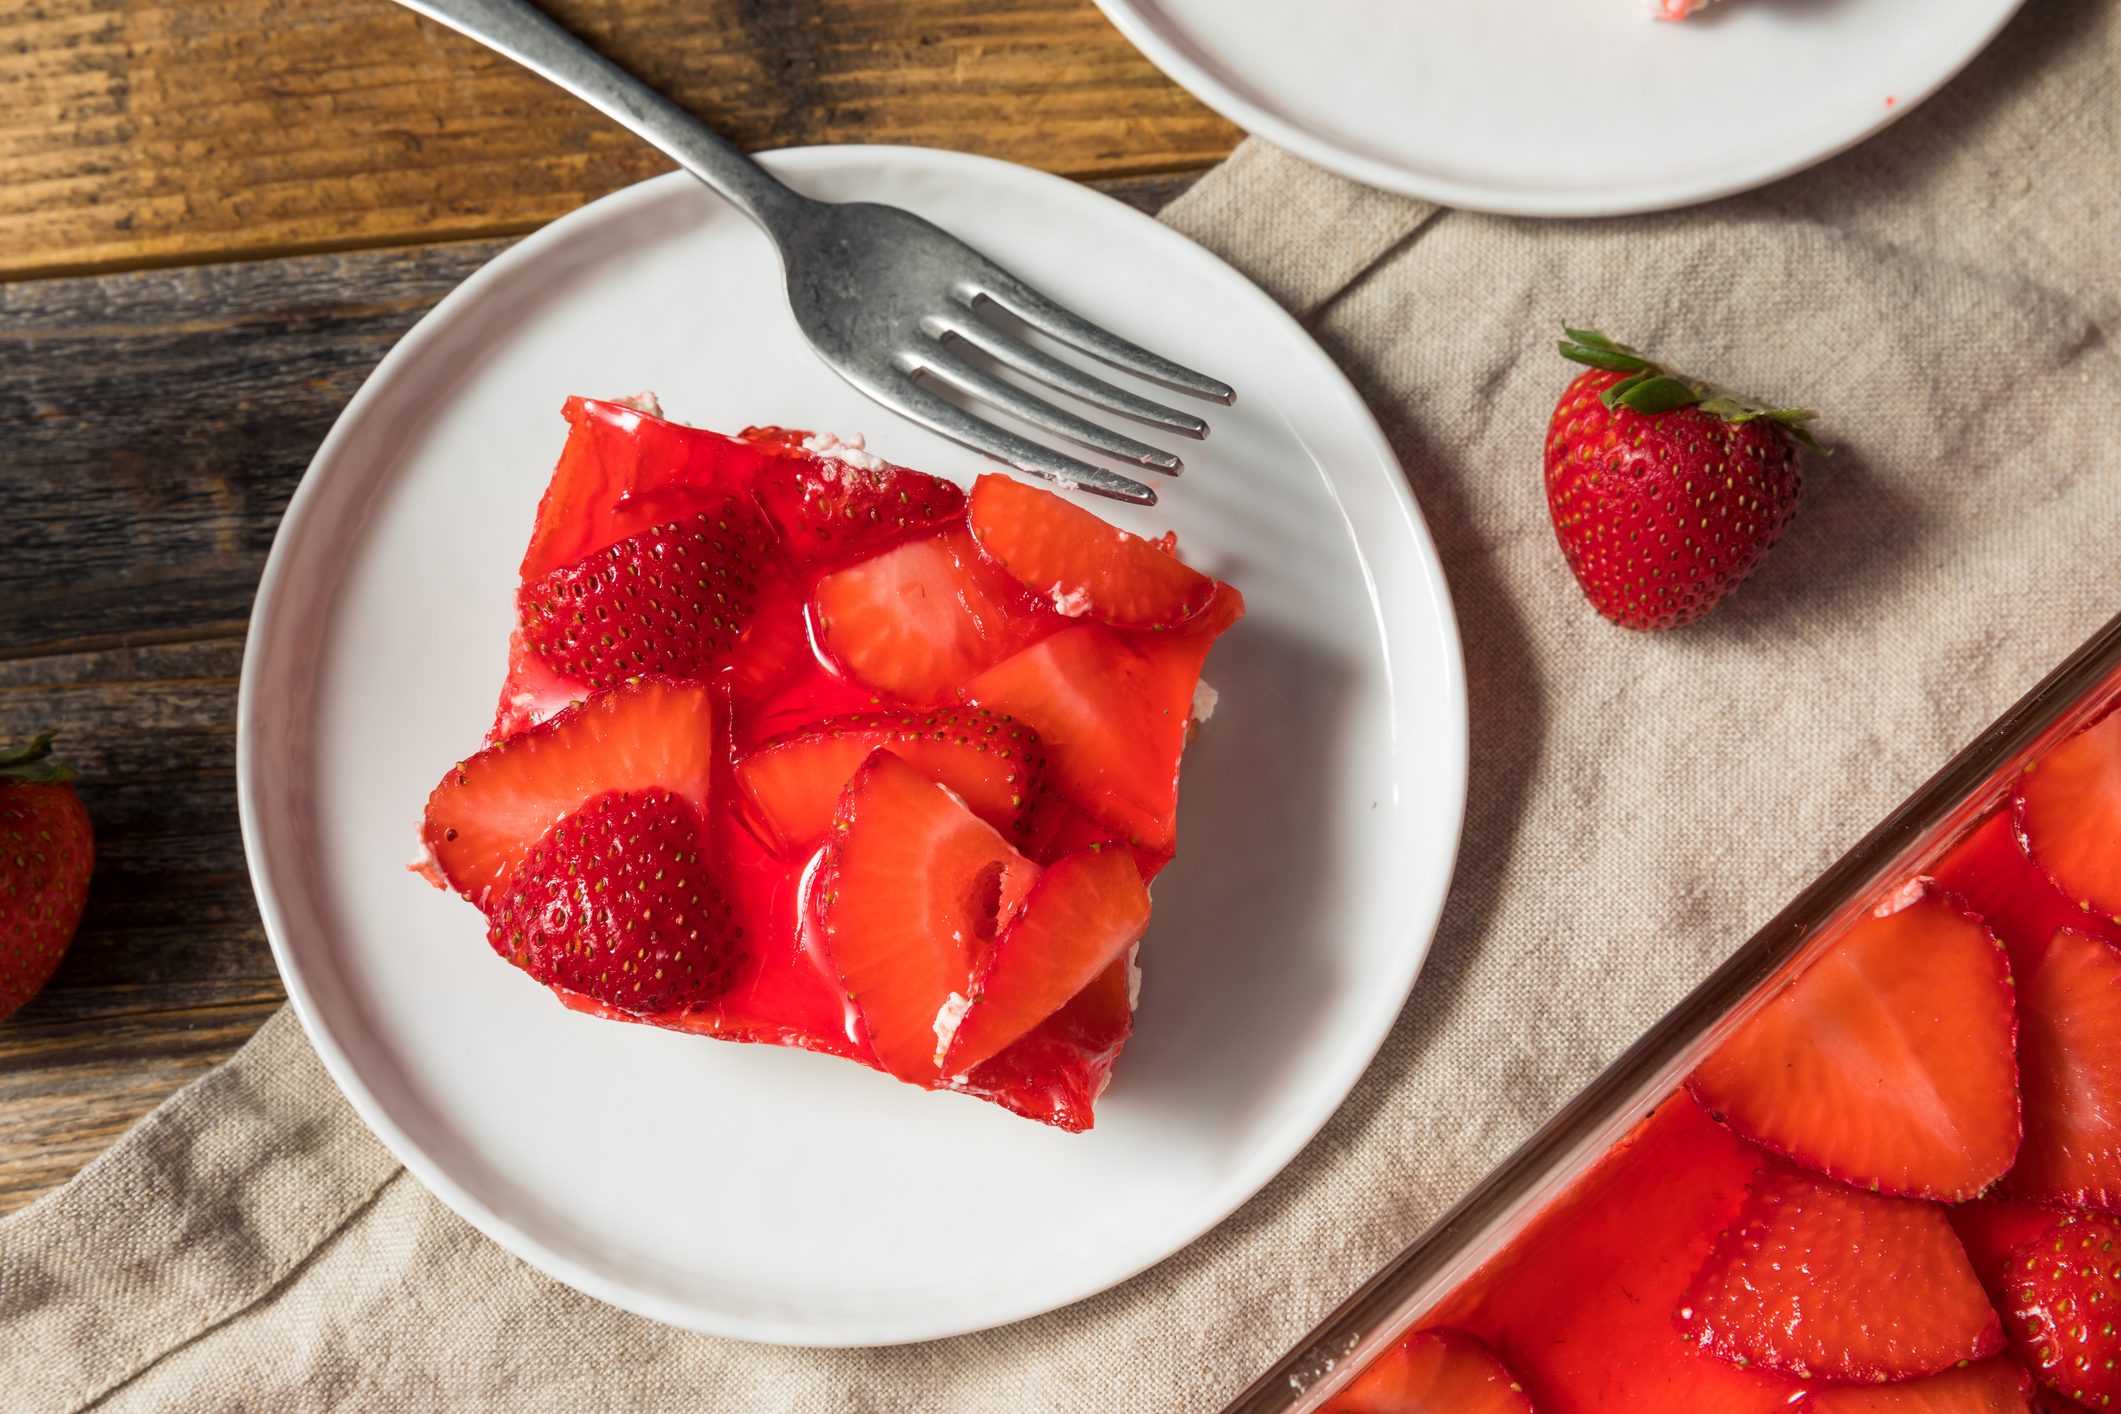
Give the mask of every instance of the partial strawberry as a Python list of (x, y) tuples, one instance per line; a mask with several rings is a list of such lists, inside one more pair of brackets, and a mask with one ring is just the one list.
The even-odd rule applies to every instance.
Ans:
[(22, 746), (0, 752), (0, 1021), (16, 1012), (51, 980), (83, 916), (94, 857), (92, 824), (72, 784), (73, 768), (51, 758), (52, 733), (45, 733)]
[(1021, 909), (1002, 931), (968, 993), (969, 1004), (945, 1041), (942, 1074), (962, 1076), (1006, 1048), (1054, 1013), (1136, 944), (1149, 924), (1150, 897), (1129, 853), (1113, 846), (1068, 855), (1046, 868), (1024, 897)]
[(1202, 665), (1215, 637), (1243, 614), (1242, 599), (1224, 585), (1209, 609), (1183, 630), (1165, 634), (1131, 634), (1090, 623), (1064, 629), (999, 663), (963, 686), (965, 700), (1028, 722), (1041, 732), (1056, 787), (1084, 807), (1127, 844), (1167, 855), (1173, 847), (1180, 758)]
[(736, 776), (786, 852), (800, 852), (825, 835), (845, 784), (875, 749), (884, 747), (929, 778), (955, 792), (975, 815), (1021, 846), (1043, 787), (1045, 763), (1037, 732), (1022, 723), (981, 709), (945, 707), (922, 711), (902, 710), (837, 717), (769, 741), (737, 761)]
[(2121, 1221), (2107, 1215), (2066, 1215), (2012, 1255), (2002, 1293), (2012, 1345), (2042, 1384), (2090, 1408), (2105, 1410), (2121, 1399), (2121, 1290)]
[(939, 1060), (953, 1011), (961, 1013), (978, 965), (1041, 872), (951, 794), (886, 749), (877, 749), (856, 772), (841, 796), (812, 895), (825, 952), (858, 1011), (880, 1065), (903, 1080), (932, 1087), (939, 1079)]
[(1735, 1131), (1825, 1175), (1874, 1191), (1954, 1202), (1980, 1193), (2008, 1170), (2019, 1146), (2019, 1098), (2012, 982), (2005, 953), (1985, 927), (1935, 887), (1920, 879), (1853, 925), (1841, 940), (1787, 984), (1700, 1066), (1688, 1083), (1704, 1107)]
[(2018, 1160), (2004, 1183), (2010, 1194), (2036, 1201), (2110, 1211), (2121, 1209), (2121, 953), (2105, 942), (2067, 928), (2055, 934), (2040, 960), (2019, 979), (2019, 1059), (2024, 1100), (2025, 1137)]
[(1159, 629), (1174, 626), (1198, 614), (1216, 593), (1216, 581), (1192, 569), (1152, 541), (1120, 531), (1090, 511), (1050, 491), (1035, 488), (1006, 475), (989, 473), (977, 479), (968, 506), (968, 527), (982, 551), (1034, 594), (1044, 596), (1063, 617), (1088, 617), (1117, 627)]
[(714, 510), (735, 495), (748, 493), (773, 458), (772, 452), (719, 434), (674, 423), (625, 403), (569, 398), (563, 408), (570, 434), (538, 509), (535, 527), (520, 573), (526, 584), (634, 535)]
[(1752, 1368), (1773, 1369), (1804, 1379), (1867, 1381), (1916, 1378), (1995, 1354), (2004, 1346), (1999, 1323), (1942, 1209), (1930, 1203), (1863, 1192), (1816, 1177), (1787, 1164), (1771, 1163), (1756, 1177), (1735, 1222), (1725, 1230), (1679, 1304), (1674, 1320), (1680, 1332), (1703, 1352)]
[(771, 534), (747, 497), (738, 497), (699, 515), (642, 531), (524, 585), (518, 595), (519, 622), (527, 645), (554, 673), (595, 690), (650, 673), (681, 678), (704, 678), (730, 663), (757, 604), (763, 558), (771, 549)]
[(1413, 1332), (1376, 1359), (1353, 1382), (1323, 1405), (1319, 1414), (1535, 1414), (1534, 1405), (1520, 1381), (1482, 1341), (1451, 1329)]
[(2027, 852), (2069, 898), (2086, 911), (2121, 920), (2121, 710), (2114, 710), (2064, 741), (2028, 767), (2021, 778), (2015, 805), (2017, 824)]
[(705, 824), (689, 802), (668, 790), (613, 791), (594, 798), (548, 831), (514, 871), (489, 916), (489, 940), (497, 951), (540, 981), (635, 1014), (654, 1014), (713, 1000), (728, 988), (742, 945), (727, 900), (705, 857)]
[(1816, 446), (1805, 427), (1815, 414), (1802, 409), (1768, 407), (1670, 372), (1639, 352), (1594, 331), (1570, 329), (1559, 348), (1565, 358), (1591, 366), (1566, 388), (1551, 418), (1546, 444), (1545, 475), (1550, 514), (1564, 555), (1587, 597), (1603, 616), (1628, 629), (1655, 630), (1681, 626), (1704, 614), (1748, 576), (1784, 532), (1802, 491), (1796, 441)]
[(712, 687), (651, 677), (605, 690), (537, 725), (499, 741), (451, 768), (429, 797), (422, 828), (429, 878), (485, 908), (506, 886), (512, 873), (553, 826), (604, 793), (662, 789), (681, 797), (704, 815), (717, 753), (716, 714)]
[(1019, 585), (980, 556), (966, 530), (956, 528), (910, 541), (820, 579), (812, 600), (820, 645), (854, 680), (915, 706), (935, 706), (952, 700), (960, 684), (1019, 649), (1048, 626)]
[(1131, 1032), (1137, 979), (1131, 949), (1052, 1015), (968, 1075), (946, 1079), (948, 1088), (986, 1098), (1020, 1115), (1073, 1133), (1093, 1128), (1095, 1103), (1109, 1082), (1120, 1051)]
[(962, 516), (966, 498), (961, 488), (940, 478), (891, 464), (866, 451), (859, 438), (844, 442), (837, 438), (775, 427), (750, 427), (739, 434), (745, 441), (780, 452), (761, 474), (755, 489), (759, 504), (780, 533), (790, 556), (800, 565), (866, 557), (921, 531), (942, 526)]
[(2021, 1364), (2008, 1356), (1998, 1356), (1922, 1379), (1874, 1385), (1825, 1385), (1813, 1388), (1796, 1408), (1811, 1414), (2033, 1414), (2034, 1383)]

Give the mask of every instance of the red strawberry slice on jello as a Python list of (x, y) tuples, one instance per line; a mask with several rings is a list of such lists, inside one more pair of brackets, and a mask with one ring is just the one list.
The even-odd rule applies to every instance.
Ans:
[(1131, 949), (1052, 1015), (968, 1075), (945, 1078), (948, 1088), (984, 1097), (1020, 1115), (1075, 1133), (1093, 1127), (1095, 1103), (1112, 1077), (1117, 1059), (1131, 1032), (1138, 977)]
[(496, 950), (540, 981), (635, 1014), (653, 1015), (716, 999), (728, 988), (742, 950), (728, 900), (716, 874), (705, 822), (690, 801), (667, 790), (650, 790), (601, 794), (551, 828), (515, 869), (489, 915), (489, 938)]
[(904, 543), (821, 578), (814, 592), (813, 604), (819, 644), (855, 681), (914, 706), (932, 706), (954, 701), (961, 684), (1050, 629), (1058, 616), (1040, 613), (1023, 588), (985, 559), (961, 526)]
[(973, 678), (962, 690), (966, 700), (1025, 721), (1041, 731), (1055, 785), (1126, 843), (1166, 854), (1173, 848), (1180, 760), (1205, 657), (1216, 637), (1243, 615), (1242, 599), (1224, 585), (1207, 610), (1182, 629), (1166, 633), (1123, 632), (1098, 624), (1080, 624), (1055, 633)]
[(961, 487), (937, 477), (893, 465), (868, 452), (858, 439), (845, 443), (838, 438), (776, 427), (752, 427), (740, 434), (745, 442), (777, 452), (771, 464), (761, 470), (754, 490), (760, 505), (780, 533), (790, 558), (799, 565), (846, 560), (872, 554), (906, 537), (953, 522), (962, 514), (966, 499)]
[(2032, 1414), (2034, 1407), (2034, 1382), (2018, 1360), (2002, 1355), (1918, 1380), (1869, 1385), (1824, 1385), (1813, 1388), (1795, 1408), (1810, 1414)]
[(1535, 1414), (1535, 1405), (1516, 1376), (1479, 1340), (1454, 1330), (1426, 1330), (1412, 1333), (1375, 1360), (1355, 1381), (1324, 1405), (1320, 1414)]
[(1861, 1191), (1773, 1162), (1756, 1175), (1747, 1199), (1680, 1301), (1674, 1320), (1680, 1332), (1704, 1353), (1752, 1368), (1774, 1369), (1806, 1380), (1879, 1381), (1933, 1375), (2001, 1351), (2004, 1336), (1970, 1262), (1940, 1206)]
[(812, 895), (826, 956), (856, 1008), (881, 1066), (904, 1081), (931, 1086), (939, 1080), (941, 1056), (956, 1016), (962, 1014), (978, 966), (1041, 872), (944, 788), (885, 749), (877, 749), (858, 770), (840, 799)]
[(2055, 934), (2040, 959), (2019, 978), (2020, 1052), (2026, 1132), (2018, 1161), (2004, 1184), (2011, 1194), (2038, 1201), (2111, 1211), (2121, 1208), (2121, 952), (2102, 940), (2067, 928)]
[(2091, 1409), (2108, 1409), (2121, 1401), (2121, 1270), (2121, 1221), (2107, 1215), (2066, 1215), (2013, 1253), (2002, 1283), (2001, 1300), (2014, 1348), (2043, 1385)]
[(2115, 710), (2056, 746), (2032, 765), (2022, 777), (2014, 810), (2027, 852), (2073, 902), (2104, 918), (2121, 918), (2121, 710)]
[(977, 816), (1021, 845), (1043, 790), (1044, 756), (1037, 732), (1019, 721), (975, 708), (945, 708), (868, 713), (833, 718), (768, 741), (737, 761), (737, 777), (785, 852), (797, 852), (817, 842), (828, 829), (843, 788), (871, 753), (881, 746), (952, 792)]
[(506, 738), (452, 767), (430, 795), (421, 830), (432, 878), (488, 909), (523, 861), (554, 826), (596, 798), (614, 793), (661, 791), (681, 799), (700, 815), (707, 810), (718, 753), (718, 722), (712, 687), (651, 678), (607, 689), (533, 727)]
[(2019, 1103), (2015, 1013), (2008, 959), (1996, 939), (1952, 898), (1918, 880), (1851, 926), (1846, 935), (1784, 987), (1697, 1069), (1689, 1084), (1703, 1106), (1738, 1132), (1832, 1178), (1885, 1193), (1953, 1200), (1974, 1196), (2005, 1174), (2019, 1146)]
[(525, 645), (556, 675), (596, 690), (647, 673), (687, 678), (708, 676), (729, 663), (758, 603), (761, 571), (772, 545), (771, 533), (747, 497), (737, 496), (698, 514), (644, 530), (524, 584), (518, 594), (519, 624)]
[(972, 985), (960, 1018), (942, 1025), (950, 1033), (941, 1068), (945, 1076), (961, 1076), (990, 1059), (1056, 1012), (1130, 950), (1143, 934), (1150, 917), (1150, 897), (1130, 854), (1113, 846), (1065, 856), (1046, 868), (1025, 895), (1020, 911), (1001, 932)]
[(1002, 474), (986, 474), (976, 481), (967, 510), (969, 528), (980, 549), (1032, 592), (1045, 597), (1064, 617), (1087, 617), (1119, 627), (1161, 629), (1177, 625), (1200, 612), (1216, 594), (1216, 581), (1190, 568), (1157, 543), (1120, 531), (1093, 513), (1052, 492), (1030, 486)]

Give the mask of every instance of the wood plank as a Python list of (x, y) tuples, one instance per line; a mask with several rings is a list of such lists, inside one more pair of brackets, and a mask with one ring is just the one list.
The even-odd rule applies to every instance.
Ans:
[[(491, 241), (0, 285), (0, 743), (56, 728), (96, 827), (98, 858), (84, 925), (50, 986), (0, 1029), (0, 1212), (22, 1205), (62, 1181), (173, 1090), (234, 1051), (283, 999), (250, 889), (236, 821), (233, 732), (244, 623), (272, 530), (310, 455), (347, 398), (398, 334), (507, 241)], [(1114, 194), (1153, 210), (1192, 180), (1179, 176), (1109, 184)]]
[[(500, 57), (385, 0), (39, 0), (0, 17), (0, 278), (516, 233), (668, 165), (628, 134)], [(763, 5), (753, 0), (552, 0), (551, 12), (747, 148), (858, 141), (957, 147), (1088, 179), (1198, 169), (1227, 154), (1238, 132), (1160, 76), (1086, 0), (819, 0)]]

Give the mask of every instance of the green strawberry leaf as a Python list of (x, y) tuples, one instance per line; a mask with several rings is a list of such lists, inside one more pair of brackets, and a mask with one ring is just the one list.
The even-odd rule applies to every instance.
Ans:
[(42, 733), (25, 745), (11, 750), (0, 751), (0, 780), (39, 784), (55, 784), (71, 780), (76, 775), (71, 767), (50, 759), (50, 745), (56, 733)]
[(1670, 373), (1652, 359), (1596, 330), (1564, 326), (1565, 338), (1556, 345), (1563, 358), (1599, 369), (1629, 375), (1608, 386), (1600, 396), (1606, 408), (1624, 407), (1649, 416), (1692, 406), (1735, 425), (1762, 419), (1773, 421), (1806, 446), (1827, 453), (1807, 427), (1817, 416), (1812, 410), (1796, 407), (1773, 408), (1738, 396), (1727, 390)]
[(1577, 344), (1564, 341), (1557, 346), (1562, 356), (1575, 362), (1606, 371), (1643, 372), (1654, 370), (1655, 365), (1638, 355), (1612, 348)]
[(1619, 404), (1647, 416), (1701, 404), (1704, 391), (1696, 385), (1668, 374), (1658, 373), (1631, 380), (1608, 391), (1609, 395), (1617, 393)]

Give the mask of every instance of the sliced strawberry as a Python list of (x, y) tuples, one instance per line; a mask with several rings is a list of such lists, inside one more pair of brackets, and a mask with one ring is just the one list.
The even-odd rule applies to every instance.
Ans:
[(1356, 1380), (1322, 1406), (1321, 1414), (1535, 1414), (1534, 1405), (1521, 1383), (1485, 1344), (1473, 1337), (1449, 1329), (1413, 1332), (1370, 1364)]
[(1137, 975), (1131, 949), (1043, 1022), (968, 1075), (945, 1080), (949, 1088), (989, 1099), (1017, 1114), (1073, 1133), (1093, 1128), (1095, 1103), (1109, 1082), (1120, 1051), (1131, 1033)]
[(704, 815), (718, 746), (712, 688), (650, 677), (600, 692), (538, 725), (501, 740), (453, 767), (429, 797), (421, 837), (444, 883), (483, 908), (551, 827), (600, 794), (660, 788), (681, 797)]
[(1930, 1203), (1860, 1191), (1821, 1179), (1793, 1166), (1773, 1162), (1756, 1177), (1744, 1205), (1696, 1276), (1674, 1315), (1679, 1331), (1702, 1351), (1742, 1365), (1781, 1371), (1803, 1379), (1871, 1381), (1931, 1375), (1999, 1352), (2004, 1340), (1996, 1316), (1942, 1209)]
[(1128, 634), (1092, 623), (1067, 628), (1004, 660), (964, 685), (964, 699), (1020, 719), (1038, 728), (1045, 742), (1055, 785), (1130, 845), (1167, 854), (1174, 846), (1179, 764), (1202, 665), (1216, 635), (1242, 615), (1242, 600), (1225, 587), (1207, 614), (1183, 631), (1166, 634)]
[(968, 525), (981, 550), (1033, 593), (1046, 597), (1058, 613), (1130, 628), (1168, 628), (1200, 613), (1216, 592), (1216, 581), (1190, 568), (1153, 542), (1117, 529), (1093, 513), (1052, 492), (1036, 488), (1005, 475), (989, 473), (977, 479), (968, 506)]
[(527, 584), (640, 532), (707, 512), (750, 490), (772, 458), (772, 452), (719, 434), (674, 423), (619, 403), (570, 397), (564, 407), (570, 434), (538, 509), (536, 523), (520, 574)]
[(706, 677), (729, 663), (757, 605), (763, 558), (771, 551), (771, 533), (746, 497), (739, 496), (705, 513), (642, 531), (523, 585), (518, 596), (519, 620), (526, 644), (553, 673), (595, 689), (649, 673), (685, 678)]
[(1069, 854), (1047, 868), (1024, 898), (1022, 909), (1000, 934), (969, 994), (969, 1005), (948, 1041), (942, 1068), (944, 1075), (962, 1076), (1008, 1046), (1055, 1012), (1137, 943), (1150, 919), (1150, 899), (1130, 854), (1116, 847)]
[(962, 527), (906, 542), (819, 580), (813, 599), (820, 643), (854, 680), (919, 707), (952, 701), (960, 684), (1020, 648), (1043, 629), (1038, 611), (1016, 584), (980, 556)]
[(2013, 1253), (2005, 1277), (2001, 1303), (2009, 1317), (2012, 1345), (2042, 1384), (2093, 1409), (2109, 1408), (2121, 1399), (2121, 1293), (2121, 1221), (2106, 1215), (2067, 1215)]
[(2037, 1201), (2111, 1211), (2121, 1208), (2121, 954), (2105, 942), (2067, 928), (2054, 936), (2041, 958), (2019, 981), (2020, 1056), (2025, 1112), (2025, 1137), (2020, 1156), (2004, 1185), (2013, 1195)]
[(736, 775), (787, 852), (801, 851), (825, 835), (845, 784), (876, 748), (886, 747), (907, 764), (956, 793), (970, 810), (1015, 843), (1022, 844), (1043, 784), (1045, 763), (1037, 732), (1023, 724), (981, 709), (948, 707), (922, 711), (878, 712), (835, 718), (771, 740), (738, 760)]
[(873, 554), (908, 536), (941, 526), (963, 515), (965, 492), (950, 481), (881, 461), (860, 446), (789, 429), (753, 426), (739, 435), (746, 441), (780, 452), (762, 472), (756, 487), (758, 502), (780, 533), (791, 557), (799, 564), (843, 563)]
[(2022, 776), (2015, 806), (2016, 820), (2029, 856), (2050, 875), (2065, 895), (2088, 911), (2110, 918), (2121, 918), (2121, 710), (2115, 710), (2056, 746), (2028, 768)]
[(1549, 1205), (1514, 1242), (1424, 1319), (1483, 1338), (1536, 1392), (1544, 1414), (1784, 1414), (1802, 1386), (1785, 1375), (1701, 1356), (1674, 1329), (1673, 1314), (1688, 1283), (1746, 1198), (1748, 1182), (1770, 1156), (1714, 1123), (1682, 1092), (1669, 1098), (1576, 1182), (1564, 1201)]
[(1878, 1385), (1821, 1386), (1812, 1390), (1797, 1408), (1810, 1414), (2032, 1414), (2034, 1383), (2018, 1360), (2001, 1355), (1922, 1379)]
[(513, 872), (489, 915), (489, 938), (495, 949), (538, 980), (636, 1014), (660, 1013), (718, 998), (731, 982), (741, 945), (724, 891), (711, 872), (702, 818), (688, 801), (666, 790), (649, 790), (601, 794), (551, 828)]
[(949, 793), (889, 751), (879, 748), (856, 772), (841, 797), (813, 894), (825, 951), (858, 1011), (879, 1061), (892, 1074), (916, 1084), (934, 1085), (950, 1009), (963, 1007), (976, 968), (1041, 871)]
[(1877, 1191), (1951, 1201), (1975, 1196), (2009, 1169), (2019, 1143), (2019, 1108), (2012, 984), (2006, 955), (1989, 931), (1941, 891), (1918, 881), (1875, 912), (1857, 921), (1840, 941), (1786, 985), (1699, 1067), (1689, 1084), (1702, 1105), (1737, 1132), (1833, 1178)]

